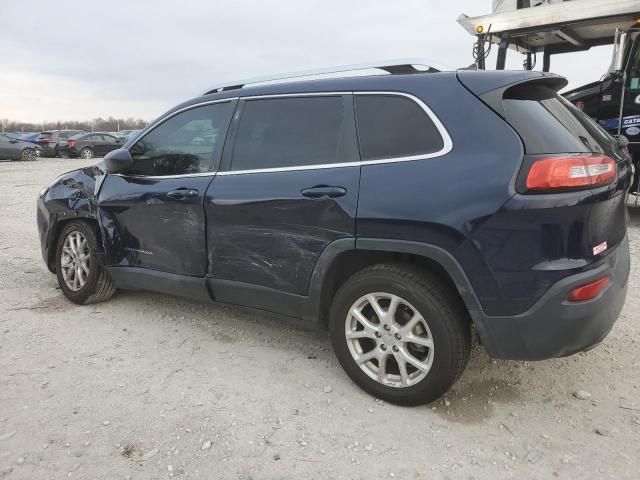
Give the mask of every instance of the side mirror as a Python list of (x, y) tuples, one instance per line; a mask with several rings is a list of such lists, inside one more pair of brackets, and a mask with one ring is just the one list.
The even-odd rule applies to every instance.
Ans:
[(112, 151), (105, 155), (104, 160), (107, 171), (112, 174), (124, 172), (133, 165), (133, 159), (130, 153), (127, 149), (121, 149), (121, 148)]

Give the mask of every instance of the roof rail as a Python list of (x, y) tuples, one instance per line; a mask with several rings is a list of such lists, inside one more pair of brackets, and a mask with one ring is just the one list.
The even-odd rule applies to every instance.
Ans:
[[(353, 76), (360, 76), (368, 70), (381, 70), (387, 74), (399, 74), (430, 73), (448, 70), (453, 70), (425, 59), (402, 59), (400, 60), (386, 60), (363, 64), (339, 66), (322, 69), (288, 73), (262, 78), (255, 78), (232, 82), (228, 82), (227, 84), (207, 89), (202, 95), (204, 95), (242, 88), (251, 85), (267, 83), (288, 81), (293, 79), (305, 81), (312, 80), (317, 80), (323, 78), (341, 78)], [(360, 75), (356, 74), (360, 71)]]

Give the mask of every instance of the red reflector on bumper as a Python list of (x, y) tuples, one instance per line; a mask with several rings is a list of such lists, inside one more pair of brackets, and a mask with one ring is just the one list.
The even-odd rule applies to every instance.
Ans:
[(604, 277), (599, 280), (577, 287), (570, 292), (567, 299), (572, 302), (578, 302), (590, 300), (596, 297), (609, 285), (610, 281), (608, 277)]

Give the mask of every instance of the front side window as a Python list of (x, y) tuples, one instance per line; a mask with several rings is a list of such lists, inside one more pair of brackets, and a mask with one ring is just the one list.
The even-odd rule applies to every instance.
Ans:
[(117, 143), (117, 139), (114, 137), (110, 135), (102, 135), (102, 140), (106, 143), (110, 144), (114, 144)]
[(356, 108), (358, 132), (362, 160), (378, 160), (417, 156), (430, 154), (441, 151), (444, 147), (444, 141), (436, 126), (424, 109), (411, 99), (396, 95), (365, 95), (356, 95)]
[(209, 171), (215, 153), (217, 155), (222, 146), (233, 109), (233, 104), (228, 102), (197, 107), (178, 114), (170, 118), (152, 130), (132, 146), (130, 150), (134, 163), (127, 173), (133, 175), (156, 176), (194, 174)]
[(331, 96), (272, 98), (246, 101), (239, 123), (231, 164), (232, 171), (275, 168), (306, 167), (357, 161), (357, 148), (350, 102), (345, 96)]

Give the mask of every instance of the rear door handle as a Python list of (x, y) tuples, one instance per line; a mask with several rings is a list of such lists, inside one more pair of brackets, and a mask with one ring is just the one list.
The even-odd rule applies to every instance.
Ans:
[(318, 186), (305, 189), (301, 191), (302, 195), (309, 198), (319, 198), (326, 197), (333, 198), (340, 197), (344, 196), (347, 192), (346, 188), (334, 186), (326, 186)]
[(198, 190), (193, 189), (181, 188), (167, 193), (168, 197), (178, 200), (182, 200), (184, 199), (197, 197), (199, 194)]

